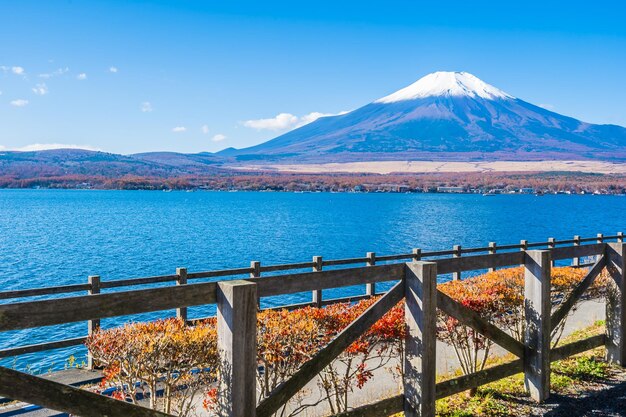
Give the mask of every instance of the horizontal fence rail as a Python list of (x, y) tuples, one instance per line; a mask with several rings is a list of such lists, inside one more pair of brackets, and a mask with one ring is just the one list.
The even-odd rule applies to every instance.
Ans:
[[(519, 358), (511, 362), (471, 374), (428, 386), (429, 378), (433, 377), (434, 350), (428, 355), (424, 349), (435, 349), (430, 342), (407, 346), (408, 351), (418, 349), (422, 359), (406, 363), (405, 367), (425, 376), (404, 382), (421, 393), (423, 401), (431, 401), (524, 371), (534, 399), (542, 400), (547, 396), (544, 375), (550, 362), (606, 344), (611, 361), (626, 364), (626, 326), (620, 315), (607, 320), (607, 334), (552, 349), (537, 342), (535, 336), (548, 337), (605, 268), (611, 271), (616, 289), (607, 300), (607, 310), (622, 311), (626, 306), (626, 255), (622, 232), (615, 235), (539, 242), (504, 245), (491, 244), (480, 248), (463, 248), (457, 245), (451, 250), (423, 252), (418, 248), (407, 254), (380, 256), (370, 252), (363, 258), (328, 260), (316, 257), (310, 262), (265, 266), (253, 261), (250, 267), (191, 273), (180, 267), (176, 274), (114, 281), (101, 281), (99, 276), (91, 276), (88, 283), (0, 292), (0, 300), (89, 291), (86, 295), (0, 304), (0, 332), (85, 321), (89, 321), (88, 335), (99, 329), (99, 319), (175, 309), (177, 317), (187, 320), (187, 307), (213, 304), (217, 306), (218, 316), (231, 331), (232, 341), (246, 342), (234, 329), (247, 329), (246, 325), (224, 310), (234, 308), (238, 293), (246, 294), (247, 300), (297, 293), (311, 292), (312, 301), (273, 308), (294, 308), (360, 300), (376, 295), (376, 283), (395, 283), (392, 289), (337, 337), (295, 375), (259, 404), (257, 412), (260, 417), (269, 416), (277, 410), (347, 346), (400, 300), (415, 308), (408, 326), (424, 337), (435, 337), (433, 328), (434, 312), (437, 308), (490, 339)], [(533, 314), (527, 313), (527, 326), (537, 333), (522, 343), (475, 313), (436, 289), (436, 276), (447, 275), (460, 280), (463, 272), (492, 270), (521, 265), (526, 269), (526, 306)], [(586, 276), (553, 314), (546, 302), (546, 290), (549, 296), (550, 269), (554, 262), (568, 259), (577, 267), (591, 266)], [(86, 340), (83, 336), (64, 340), (0, 349), (0, 358), (80, 345)], [(421, 415), (433, 415), (431, 409), (411, 402), (404, 395), (359, 408), (362, 413), (349, 412), (341, 415), (389, 415), (384, 413), (370, 414), (369, 410), (421, 408)], [(322, 290), (346, 287), (366, 284), (366, 294), (332, 299), (322, 299)], [(171, 286), (102, 293), (101, 290), (169, 282), (177, 283)], [(248, 275), (236, 281), (192, 282), (201, 278), (235, 277)], [(239, 342), (227, 346), (225, 354), (235, 355), (227, 349), (239, 349)], [(251, 314), (256, 315), (256, 309), (248, 310), (244, 319), (252, 323)], [(0, 386), (0, 394), (19, 396)], [(311, 269), (283, 274), (260, 274)], [(329, 266), (350, 266), (337, 269), (323, 269)], [(248, 350), (246, 360), (256, 355)], [(51, 392), (62, 388), (50, 385)], [(246, 385), (255, 381), (242, 381)], [(581, 259), (594, 260), (583, 263)], [(59, 409), (71, 411), (78, 408)], [(34, 401), (30, 395), (26, 401)]]
[[(0, 300), (77, 292), (91, 290), (91, 284), (70, 284), (60, 286), (4, 291), (0, 292)], [(555, 240), (542, 242), (514, 244), (495, 246), (497, 251), (512, 250), (520, 250), (560, 245), (581, 244), (581, 243), (616, 240), (618, 242), (623, 242), (624, 236), (621, 232), (614, 235), (600, 236), (586, 238)], [(409, 260), (446, 256), (469, 254), (494, 251), (494, 246), (473, 248), (462, 248), (458, 250), (445, 250), (416, 253), (376, 256), (376, 261), (381, 262)], [(100, 284), (100, 288), (104, 289), (172, 282), (177, 282), (179, 275), (164, 275), (160, 276), (103, 281)], [(250, 274), (255, 272), (253, 267), (240, 268), (188, 273), (186, 279), (190, 280), (234, 276)], [(272, 272), (302, 269), (315, 267), (314, 261), (264, 266), (260, 266), (259, 272)], [(322, 260), (322, 266), (334, 266), (360, 264), (368, 262), (369, 257), (332, 260)], [(566, 255), (560, 259), (567, 259)], [(591, 255), (579, 255), (582, 257)]]
[[(375, 295), (375, 290), (368, 294), (330, 299), (321, 299), (321, 290), (363, 284), (372, 285), (376, 282), (399, 280), (400, 268), (393, 270), (393, 265), (384, 265), (391, 269), (386, 271), (386, 278), (370, 278), (380, 270), (367, 271), (367, 279), (361, 267), (336, 270), (325, 270), (319, 275), (324, 266), (364, 264), (368, 262), (386, 262), (434, 258), (438, 265), (438, 274), (445, 274), (518, 265), (523, 263), (522, 251), (531, 248), (553, 246), (553, 260), (574, 259), (574, 266), (585, 267), (594, 264), (575, 262), (580, 259), (596, 255), (602, 251), (604, 242), (612, 240), (623, 243), (623, 232), (606, 236), (599, 234), (595, 237), (557, 240), (551, 238), (544, 242), (497, 245), (493, 242), (488, 246), (484, 247), (423, 252), (415, 248), (412, 253), (371, 257), (328, 260), (315, 259), (311, 262), (306, 262), (268, 266), (251, 267), (186, 273), (186, 282), (206, 278), (217, 278), (244, 275), (256, 276), (262, 282), (259, 292), (259, 297), (309, 291), (320, 296), (317, 300), (270, 308), (283, 308), (292, 309), (310, 306), (323, 306), (341, 302), (354, 302)], [(106, 314), (98, 314), (87, 319), (85, 312), (77, 313), (74, 318), (61, 318), (55, 323), (47, 319), (38, 322), (34, 316), (31, 322), (41, 326), (141, 313), (215, 303), (208, 297), (194, 303), (170, 299), (168, 305), (152, 301), (149, 310), (130, 300), (162, 293), (158, 287), (147, 290), (124, 291), (129, 295), (102, 299), (106, 302), (116, 300)], [(48, 295), (66, 294), (82, 291), (92, 291), (92, 283), (6, 291), (0, 293), (0, 299), (8, 299)], [(80, 345), (84, 342), (85, 336), (0, 350), (0, 358)], [(98, 282), (97, 296), (101, 297), (100, 290), (171, 282), (176, 283), (180, 278), (179, 274)], [(317, 267), (316, 272), (307, 274), (300, 273), (274, 276), (261, 277), (261, 272), (274, 272)], [(59, 298), (59, 300), (69, 300), (78, 308), (85, 296)], [(0, 331), (11, 329), (9, 321), (14, 319), (0, 317)], [(25, 328), (27, 319), (20, 319), (21, 324), (15, 322), (13, 329)], [(52, 302), (48, 305), (58, 312), (54, 306), (59, 305), (52, 300), (44, 300)], [(490, 252), (485, 255), (461, 256), (482, 252)], [(124, 303), (125, 298), (127, 307), (119, 307), (115, 303)], [(445, 258), (440, 257), (457, 255), (461, 257)], [(34, 307), (31, 303), (29, 307), (21, 307), (27, 309)], [(518, 250), (518, 252), (496, 252)], [(298, 281), (308, 281), (304, 285)], [(182, 317), (186, 319), (186, 310)], [(573, 245), (563, 247), (556, 245)]]

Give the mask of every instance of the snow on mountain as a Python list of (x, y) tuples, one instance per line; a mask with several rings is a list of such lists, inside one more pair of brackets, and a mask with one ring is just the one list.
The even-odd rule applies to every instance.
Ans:
[(232, 149), (223, 155), (241, 160), (270, 161), (326, 162), (418, 159), (426, 160), (494, 160), (591, 159), (626, 160), (626, 128), (613, 125), (595, 125), (564, 116), (516, 98), (466, 72), (435, 72), (396, 92), (343, 115), (325, 117), (256, 146), (237, 150)]
[(445, 72), (442, 71), (429, 74), (420, 79), (407, 87), (387, 96), (375, 101), (377, 103), (390, 103), (434, 96), (460, 96), (479, 97), (491, 100), (501, 98), (507, 98), (514, 99), (514, 97), (493, 86), (488, 84), (471, 74), (466, 72)]

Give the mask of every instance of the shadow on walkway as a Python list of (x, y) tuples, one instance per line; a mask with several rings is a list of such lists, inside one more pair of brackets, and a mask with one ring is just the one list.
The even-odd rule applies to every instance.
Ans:
[(626, 381), (621, 381), (605, 382), (605, 388), (597, 391), (593, 391), (586, 393), (582, 396), (564, 395), (552, 394), (545, 406), (548, 410), (542, 414), (542, 417), (576, 417), (591, 416), (595, 417), (604, 416), (626, 416)]

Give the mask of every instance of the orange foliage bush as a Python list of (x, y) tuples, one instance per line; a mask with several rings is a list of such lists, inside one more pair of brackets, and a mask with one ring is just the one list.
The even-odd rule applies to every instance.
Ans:
[[(151, 407), (169, 412), (175, 409), (180, 416), (192, 412), (194, 395), (201, 392), (205, 397), (204, 406), (209, 409), (215, 406), (218, 394), (214, 382), (219, 375), (216, 326), (214, 318), (189, 327), (179, 320), (170, 319), (149, 323), (130, 324), (120, 328), (101, 331), (89, 337), (86, 344), (97, 361), (104, 366), (106, 384), (117, 387), (116, 397), (134, 402), (142, 395), (149, 398)], [(290, 377), (379, 298), (375, 297), (355, 303), (338, 303), (322, 308), (308, 307), (295, 310), (264, 310), (257, 314), (257, 348), (259, 401), (269, 396), (274, 389)], [(404, 303), (398, 303), (319, 374), (319, 397), (304, 392), (293, 401), (288, 410), (284, 407), (277, 415), (294, 415), (325, 401), (333, 414), (348, 410), (349, 393), (361, 388), (372, 378), (373, 372), (396, 360), (399, 366), (391, 368), (399, 378), (403, 375), (405, 326)], [(438, 286), (439, 290), (521, 340), (524, 332), (524, 267), (499, 270), (461, 281), (451, 281)], [(472, 373), (484, 367), (493, 342), (443, 313), (438, 312), (438, 338), (454, 347), (464, 374)], [(552, 269), (552, 304), (557, 307), (586, 275), (585, 270), (566, 267)], [(591, 288), (591, 295), (598, 295), (607, 279), (601, 277)], [(164, 390), (160, 400), (155, 393)]]
[(97, 332), (87, 338), (86, 345), (98, 364), (104, 367), (103, 388), (114, 387), (113, 397), (136, 403), (142, 398), (147, 398), (151, 408), (169, 413), (175, 411), (177, 415), (188, 415), (194, 411), (194, 400), (198, 394), (204, 395), (210, 384), (215, 378), (218, 366), (216, 320), (208, 320), (189, 327), (182, 320), (169, 319), (152, 322), (128, 324), (122, 327)]

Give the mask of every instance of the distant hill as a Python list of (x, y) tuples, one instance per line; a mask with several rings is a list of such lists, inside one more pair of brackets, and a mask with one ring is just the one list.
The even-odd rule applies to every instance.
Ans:
[(125, 176), (160, 177), (160, 178), (185, 175), (208, 174), (220, 171), (215, 166), (215, 161), (221, 159), (211, 154), (182, 154), (170, 152), (156, 152), (125, 156), (117, 154), (77, 149), (58, 149), (44, 151), (22, 152), (4, 151), (0, 153), (0, 175), (16, 178), (26, 178), (77, 175), (82, 176), (99, 176), (107, 178), (117, 178)]
[(547, 110), (514, 97), (466, 72), (437, 72), (428, 75), (407, 87), (346, 114), (322, 118), (257, 146), (238, 150), (230, 149), (224, 151), (221, 155), (235, 158), (239, 161), (266, 161), (331, 162), (416, 159), (465, 161), (472, 160), (494, 160), (597, 159), (617, 161), (626, 161), (626, 128), (614, 125), (599, 125), (587, 123)]

